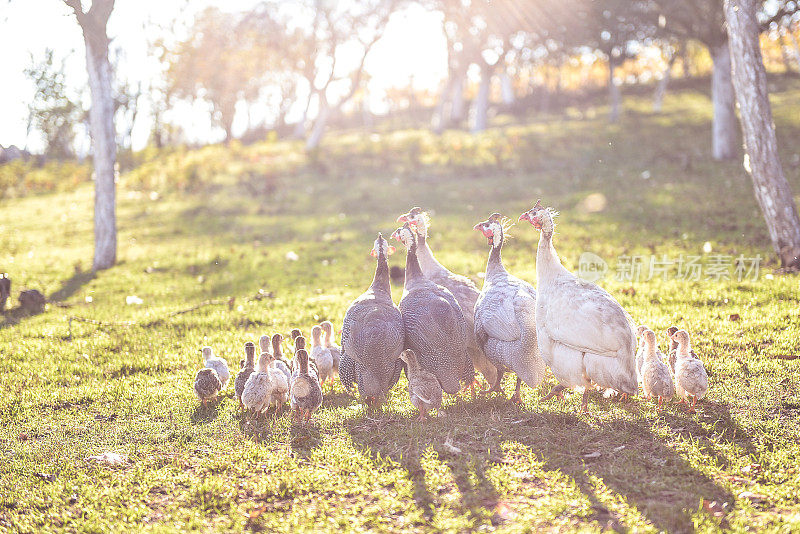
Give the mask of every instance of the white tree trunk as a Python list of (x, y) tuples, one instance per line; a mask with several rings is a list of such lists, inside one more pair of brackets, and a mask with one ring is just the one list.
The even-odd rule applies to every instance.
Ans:
[(710, 51), (713, 63), (712, 74), (712, 85), (711, 89), (713, 110), (712, 129), (712, 155), (715, 160), (726, 160), (735, 159), (738, 154), (738, 141), (735, 108), (735, 98), (731, 76), (731, 63), (730, 50), (727, 42), (713, 46)]
[(484, 131), (488, 125), (488, 114), (489, 96), (491, 85), (491, 69), (485, 66), (481, 71), (481, 77), (478, 92), (474, 103), (473, 110), (472, 124), (471, 131), (474, 133)]
[(465, 119), (465, 112), (464, 89), (465, 76), (462, 72), (456, 75), (456, 76), (452, 89), (451, 105), (448, 124), (453, 125), (458, 124)]
[(108, 42), (104, 41), (105, 47), (100, 39), (86, 39), (86, 55), (88, 76), (91, 93), (90, 128), (95, 176), (95, 215), (94, 219), (95, 247), (93, 266), (94, 270), (106, 269), (114, 265), (116, 260), (117, 244), (115, 206), (115, 176), (116, 146), (114, 120), (114, 102), (112, 94), (111, 67), (108, 57)]
[(800, 220), (791, 190), (783, 172), (778, 152), (777, 142), (768, 95), (768, 85), (759, 42), (759, 24), (756, 17), (759, 0), (724, 0), (733, 66), (733, 80), (740, 109), (741, 123), (749, 164), (748, 168), (754, 184), (755, 195), (763, 213), (775, 251), (779, 256), (783, 267), (800, 268)]
[(663, 104), (663, 100), (666, 94), (670, 79), (672, 70), (677, 54), (673, 53), (672, 57), (669, 60), (668, 64), (663, 73), (662, 77), (657, 84), (653, 99), (653, 111), (659, 114), (662, 110)]
[(609, 118), (610, 122), (615, 123), (619, 121), (621, 100), (620, 89), (614, 80), (614, 76), (615, 66), (612, 59), (610, 57), (608, 62), (609, 68), (608, 67), (609, 76), (608, 82), (609, 98), (609, 103), (610, 107)]
[(501, 94), (502, 100), (504, 105), (509, 106), (514, 104), (516, 100), (512, 79), (507, 71), (503, 71), (500, 77), (501, 85)]
[(449, 99), (452, 93), (452, 88), (454, 84), (452, 77), (450, 77), (446, 85), (441, 92), (439, 96), (439, 100), (433, 114), (431, 124), (433, 132), (440, 135), (445, 129), (449, 122), (449, 118), (448, 107), (450, 103)]
[(787, 29), (787, 33), (792, 44), (793, 48), (793, 53), (797, 68), (800, 73), (800, 45), (797, 40), (795, 36), (791, 31), (791, 29)]
[(324, 135), (330, 114), (330, 108), (327, 99), (322, 92), (319, 96), (319, 109), (311, 133), (306, 142), (306, 150), (312, 150), (318, 148)]

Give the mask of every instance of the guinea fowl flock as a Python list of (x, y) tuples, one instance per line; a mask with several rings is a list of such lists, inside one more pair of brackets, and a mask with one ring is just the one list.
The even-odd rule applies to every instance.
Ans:
[[(292, 361), (284, 360), (281, 334), (260, 337), (261, 354), (256, 360), (254, 343), (248, 342), (233, 386), (241, 408), (258, 418), (273, 408), (278, 415), (289, 402), (293, 421), (307, 422), (323, 403), (323, 387), (338, 378), (348, 393), (355, 386), (367, 406), (379, 407), (405, 370), (411, 404), (419, 411), (420, 421), (442, 406), (443, 392), (455, 396), (468, 389), (502, 393), (501, 382), (505, 372), (516, 375), (516, 388), (511, 400), (521, 402), (521, 383), (538, 388), (549, 368), (558, 383), (542, 400), (562, 395), (568, 388), (582, 393), (581, 412), (588, 412), (588, 398), (595, 389), (622, 398), (639, 393), (657, 402), (657, 410), (676, 395), (692, 410), (708, 389), (708, 377), (702, 362), (691, 348), (688, 332), (672, 327), (667, 331), (669, 349), (666, 355), (658, 350), (655, 332), (644, 325), (636, 327), (632, 319), (613, 296), (595, 284), (584, 281), (563, 266), (553, 244), (556, 212), (538, 203), (519, 217), (540, 232), (536, 256), (537, 288), (507, 272), (500, 257), (511, 222), (497, 212), (473, 227), (488, 240), (489, 253), (482, 290), (466, 277), (451, 272), (437, 261), (427, 241), (430, 218), (418, 207), (397, 218), (402, 225), (391, 236), (407, 249), (403, 294), (398, 306), (392, 301), (388, 257), (396, 251), (379, 232), (370, 252), (377, 262), (371, 286), (350, 304), (343, 318), (340, 348), (335, 342), (334, 325), (328, 320), (312, 327), (310, 348), (299, 328), (291, 331)], [(196, 375), (194, 390), (203, 405), (220, 394), (231, 378), (227, 363), (208, 347), (202, 349), (204, 366)], [(488, 386), (484, 389), (475, 372), (479, 371)]]

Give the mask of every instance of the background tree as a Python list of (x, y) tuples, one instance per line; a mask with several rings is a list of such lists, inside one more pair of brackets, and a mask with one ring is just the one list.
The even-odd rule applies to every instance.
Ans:
[(233, 138), (233, 124), (238, 103), (250, 103), (256, 100), (263, 85), (263, 55), (267, 47), (253, 46), (252, 35), (242, 35), (239, 15), (223, 12), (216, 8), (210, 7), (199, 13), (190, 30), (188, 38), (177, 43), (166, 55), (165, 59), (168, 65), (166, 73), (168, 92), (176, 97), (191, 100), (200, 99), (209, 103), (211, 119), (224, 130), (226, 144)]
[(77, 127), (84, 112), (76, 102), (69, 97), (65, 80), (64, 61), (56, 61), (53, 49), (48, 48), (40, 62), (31, 57), (32, 65), (24, 71), (26, 76), (32, 81), (35, 87), (33, 98), (29, 106), (28, 133), (33, 129), (41, 133), (45, 143), (44, 155), (49, 158), (66, 159), (75, 157), (74, 146)]
[(791, 190), (783, 172), (778, 153), (777, 141), (768, 94), (768, 86), (759, 41), (760, 26), (757, 18), (758, 0), (725, 0), (724, 11), (727, 22), (733, 66), (733, 80), (741, 116), (741, 122), (748, 159), (746, 166), (753, 180), (756, 197), (764, 215), (773, 245), (783, 267), (795, 269), (800, 268), (800, 220)]
[(95, 215), (94, 220), (95, 248), (93, 264), (93, 270), (107, 269), (116, 263), (117, 244), (115, 198), (116, 134), (114, 124), (114, 113), (115, 109), (112, 88), (113, 73), (109, 59), (109, 39), (107, 33), (107, 24), (114, 7), (114, 0), (93, 0), (90, 8), (85, 12), (80, 0), (63, 0), (73, 11), (83, 34), (86, 51), (86, 63), (91, 94), (90, 129), (95, 177)]

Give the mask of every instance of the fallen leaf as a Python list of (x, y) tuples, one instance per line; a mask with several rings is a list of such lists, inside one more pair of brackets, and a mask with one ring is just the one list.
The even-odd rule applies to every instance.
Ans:
[(785, 354), (781, 355), (776, 355), (772, 357), (776, 359), (789, 360), (794, 360), (800, 358), (800, 355), (792, 355)]
[(286, 260), (291, 261), (297, 261), (299, 260), (299, 256), (296, 252), (292, 251), (288, 251), (285, 256)]
[(746, 466), (741, 469), (742, 474), (743, 473), (753, 473), (753, 474), (757, 473), (761, 471), (761, 464), (755, 463)]
[(631, 296), (635, 296), (636, 295), (636, 291), (634, 287), (628, 287), (630, 288), (626, 288), (621, 291), (623, 294)]
[(584, 458), (590, 458), (588, 459), (594, 458), (598, 458), (601, 456), (601, 452), (597, 451), (583, 455)]
[(767, 496), (762, 494), (755, 493), (750, 491), (744, 491), (738, 495), (739, 498), (744, 499), (750, 500), (752, 502), (762, 502), (767, 500)]
[(443, 444), (446, 449), (451, 453), (456, 454), (461, 454), (462, 450), (458, 447), (453, 444), (452, 438), (448, 435)]
[(510, 504), (504, 501), (500, 501), (495, 507), (494, 513), (491, 519), (492, 522), (495, 526), (503, 522), (515, 519), (519, 514), (514, 510)]
[(45, 473), (41, 473), (37, 472), (33, 475), (43, 480), (48, 482), (52, 482), (56, 480), (56, 476), (55, 474)]
[(624, 444), (613, 449), (614, 452), (618, 452), (624, 449), (625, 449), (626, 446)]
[(119, 466), (128, 464), (128, 459), (126, 455), (121, 455), (115, 452), (105, 452), (99, 455), (88, 456), (84, 459), (88, 460), (93, 461), (110, 466)]
[(18, 436), (18, 440), (21, 441), (27, 441), (29, 437), (27, 433), (20, 433)]
[(143, 304), (143, 299), (142, 299), (137, 296), (133, 295), (130, 295), (126, 297), (126, 304), (129, 305), (139, 305)]
[(728, 318), (731, 321), (739, 321), (741, 318), (739, 314), (737, 313), (733, 313), (735, 314), (730, 314)]

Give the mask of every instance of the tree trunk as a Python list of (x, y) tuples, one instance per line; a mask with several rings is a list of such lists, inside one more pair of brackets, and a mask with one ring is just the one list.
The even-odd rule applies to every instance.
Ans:
[(713, 63), (712, 72), (712, 85), (711, 89), (713, 110), (712, 129), (712, 155), (715, 160), (726, 160), (735, 159), (738, 154), (738, 145), (735, 108), (735, 98), (731, 76), (731, 59), (729, 46), (727, 42), (710, 47), (710, 51)]
[(677, 54), (673, 53), (669, 60), (668, 64), (663, 73), (661, 80), (658, 81), (653, 99), (653, 111), (659, 114), (662, 110), (663, 104), (663, 100), (666, 94), (667, 88), (671, 77), (671, 73)]
[(619, 86), (615, 83), (614, 78), (615, 65), (613, 59), (609, 57), (608, 67), (609, 76), (608, 80), (609, 100), (610, 109), (609, 116), (610, 122), (614, 123), (618, 122), (620, 113), (620, 101), (621, 99)]
[(787, 28), (788, 35), (793, 47), (793, 53), (798, 71), (800, 73), (800, 45), (797, 40), (795, 36), (792, 32), (790, 28)]
[(487, 128), (488, 122), (488, 115), (489, 95), (491, 84), (491, 68), (487, 65), (483, 65), (481, 72), (481, 77), (478, 91), (473, 108), (473, 121), (471, 131), (475, 133), (483, 131)]
[(501, 85), (501, 95), (504, 106), (510, 106), (514, 104), (516, 100), (512, 79), (511, 78), (507, 71), (503, 71), (500, 77)]
[(435, 134), (441, 134), (445, 129), (450, 121), (449, 122), (448, 104), (450, 104), (449, 99), (452, 93), (454, 82), (451, 74), (446, 85), (440, 93), (438, 102), (433, 115), (431, 123), (432, 129)]
[[(115, 205), (115, 179), (116, 145), (114, 121), (114, 100), (112, 94), (112, 70), (108, 55), (108, 41), (104, 23), (102, 28), (83, 28), (85, 40), (88, 77), (91, 94), (90, 129), (95, 177), (95, 192), (94, 221), (95, 247), (93, 265), (94, 270), (107, 269), (116, 263), (117, 243)], [(101, 31), (103, 35), (95, 35)]]
[(756, 16), (759, 0), (725, 0), (724, 4), (733, 63), (733, 80), (740, 109), (741, 123), (749, 164), (748, 169), (753, 180), (756, 198), (764, 215), (774, 249), (780, 258), (782, 267), (800, 269), (800, 220), (790, 187), (784, 175), (778, 153), (777, 142), (768, 95), (767, 79), (760, 48), (759, 37), (760, 29)]
[(306, 145), (306, 150), (313, 150), (319, 147), (324, 134), (331, 111), (326, 97), (324, 92), (319, 92), (319, 109), (310, 135), (307, 140)]
[(460, 124), (465, 119), (465, 111), (464, 90), (465, 74), (463, 73), (457, 73), (452, 88), (452, 96), (450, 100), (451, 104), (448, 122), (446, 124), (451, 126)]

